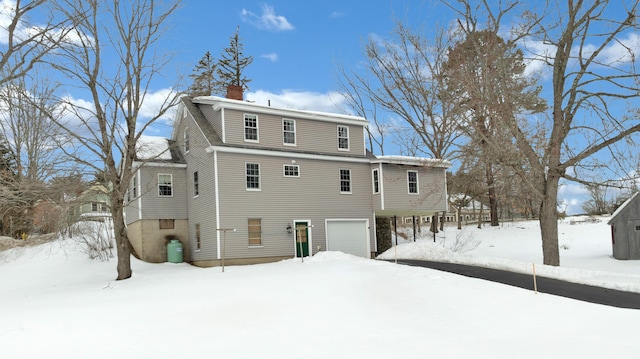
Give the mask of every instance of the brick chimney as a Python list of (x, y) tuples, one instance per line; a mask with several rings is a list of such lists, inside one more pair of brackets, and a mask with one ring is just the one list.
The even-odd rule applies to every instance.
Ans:
[(226, 98), (231, 99), (243, 101), (243, 90), (242, 86), (232, 84), (227, 86), (227, 89)]

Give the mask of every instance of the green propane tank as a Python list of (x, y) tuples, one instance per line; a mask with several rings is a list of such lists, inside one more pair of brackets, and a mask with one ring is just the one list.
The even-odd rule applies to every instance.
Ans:
[(183, 248), (182, 244), (179, 240), (175, 239), (172, 239), (167, 245), (167, 258), (168, 262), (175, 263), (179, 263), (183, 262)]

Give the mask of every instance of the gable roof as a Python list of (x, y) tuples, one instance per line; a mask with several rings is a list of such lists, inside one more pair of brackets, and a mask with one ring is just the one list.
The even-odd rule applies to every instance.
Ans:
[(613, 224), (612, 223), (619, 214), (621, 214), (638, 195), (640, 192), (636, 192), (628, 199), (613, 213), (611, 218), (608, 222), (609, 225)]
[[(181, 98), (182, 104), (187, 111), (191, 114), (198, 127), (201, 131), (208, 142), (208, 145), (223, 145), (222, 141), (218, 133), (214, 129), (200, 109), (198, 104), (194, 103), (190, 97), (186, 96)], [(174, 126), (174, 132), (171, 137), (175, 140), (177, 135), (175, 132), (178, 127), (180, 120), (177, 120)], [(178, 118), (182, 119), (182, 116), (178, 114)]]

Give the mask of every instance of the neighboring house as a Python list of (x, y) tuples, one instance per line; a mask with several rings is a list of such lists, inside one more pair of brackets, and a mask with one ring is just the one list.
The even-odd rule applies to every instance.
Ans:
[[(489, 207), (476, 200), (469, 199), (467, 205), (457, 209), (455, 201), (451, 200), (456, 196), (451, 196), (449, 205), (449, 209), (443, 217), (441, 212), (437, 214), (439, 222), (452, 223), (457, 223), (459, 216), (461, 221), (465, 224), (472, 223), (477, 223), (481, 213), (482, 213), (482, 220), (486, 222), (490, 220)], [(418, 224), (429, 224), (433, 221), (431, 216), (417, 216), (413, 215), (411, 216), (403, 217), (401, 223), (406, 224), (413, 224), (414, 220)]]
[(111, 216), (109, 208), (109, 201), (108, 188), (101, 184), (94, 184), (80, 194), (77, 200), (78, 205), (75, 212), (76, 218), (80, 220), (103, 219)]
[(168, 151), (151, 150), (137, 159), (125, 214), (129, 238), (140, 259), (153, 262), (165, 261), (167, 236), (175, 236), (183, 243), (185, 260), (197, 265), (244, 264), (269, 262), (294, 257), (312, 255), (320, 251), (339, 251), (369, 258), (377, 251), (376, 217), (429, 216), (447, 209), (445, 171), (451, 165), (447, 161), (397, 156), (376, 157), (366, 150), (365, 142), (367, 121), (361, 117), (277, 108), (236, 100), (214, 97), (184, 98), (179, 105), (171, 140), (163, 140)]
[(617, 259), (626, 260), (636, 260), (640, 259), (640, 192), (636, 192), (615, 211), (608, 223), (611, 227), (613, 257)]

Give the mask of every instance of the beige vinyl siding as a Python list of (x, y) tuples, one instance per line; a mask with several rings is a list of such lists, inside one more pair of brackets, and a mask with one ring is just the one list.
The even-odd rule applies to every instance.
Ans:
[[(202, 133), (190, 117), (183, 126), (188, 126), (190, 130), (190, 136), (191, 150), (184, 156), (187, 164), (186, 179), (186, 198), (188, 205), (188, 234), (191, 251), (191, 258), (196, 261), (217, 258), (217, 245), (215, 197), (214, 156), (204, 150), (210, 145)], [(200, 250), (196, 251), (196, 241), (195, 224), (200, 224), (201, 245)], [(195, 197), (193, 186), (193, 174), (198, 171), (199, 183), (199, 194)], [(201, 108), (210, 106), (201, 105)]]
[[(220, 183), (220, 225), (229, 228), (237, 228), (237, 232), (227, 233), (226, 258), (285, 256), (294, 256), (293, 234), (287, 233), (286, 228), (294, 220), (310, 220), (313, 226), (311, 230), (312, 242), (312, 253), (316, 253), (318, 245), (324, 251), (326, 247), (325, 218), (366, 218), (372, 222), (370, 179), (370, 165), (366, 163), (344, 163), (316, 160), (295, 160), (300, 169), (300, 177), (283, 177), (283, 164), (292, 164), (288, 157), (252, 156), (218, 152)], [(245, 166), (247, 162), (260, 163), (261, 191), (247, 191), (245, 181)], [(249, 248), (247, 218), (260, 218), (262, 226), (262, 245), (257, 248)], [(352, 185), (352, 194), (340, 194), (339, 168), (351, 169)]]
[[(338, 150), (337, 123), (311, 120), (292, 117), (285, 117), (268, 114), (262, 114), (258, 112), (245, 112), (227, 109), (224, 114), (225, 118), (226, 143), (251, 147), (277, 149), (294, 152), (298, 151), (328, 154), (365, 156), (365, 138), (363, 126), (343, 124), (349, 128), (349, 151)], [(244, 114), (257, 115), (258, 123), (259, 142), (245, 142), (244, 137)], [(283, 145), (283, 135), (282, 122), (283, 118), (295, 120), (296, 128), (296, 146)]]
[[(445, 179), (444, 171), (440, 168), (425, 167), (402, 165), (384, 164), (381, 175), (381, 181), (384, 181), (383, 186), (384, 192), (384, 204), (386, 210), (396, 209), (399, 210), (446, 210), (446, 204)], [(408, 194), (407, 171), (418, 171), (418, 194)]]
[[(142, 200), (142, 219), (159, 219), (163, 218), (176, 219), (187, 219), (186, 182), (186, 172), (184, 168), (170, 167), (143, 166), (140, 170), (140, 184), (139, 189)], [(172, 174), (172, 197), (158, 196), (158, 174)]]
[(199, 104), (198, 107), (207, 119), (213, 128), (215, 132), (219, 135), (222, 140), (223, 137), (223, 126), (221, 117), (222, 115), (221, 111), (214, 111), (213, 106), (209, 105)]

